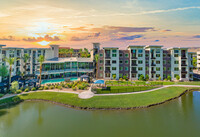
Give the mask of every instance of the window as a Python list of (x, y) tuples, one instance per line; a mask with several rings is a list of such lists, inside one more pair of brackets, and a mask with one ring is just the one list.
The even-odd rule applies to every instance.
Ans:
[(116, 67), (112, 67), (112, 70), (116, 70)]
[(160, 49), (158, 49), (157, 48), (156, 53), (160, 53)]
[(160, 61), (156, 61), (156, 64), (160, 64)]
[(123, 77), (122, 73), (119, 73), (119, 77), (122, 78)]
[(130, 62), (127, 60), (125, 60), (125, 64), (128, 64)]
[(112, 53), (116, 53), (118, 51), (116, 50), (112, 50)]
[(137, 74), (133, 73), (132, 74), (132, 78), (136, 78), (137, 76)]
[(103, 75), (104, 74), (100, 73), (100, 77), (103, 77)]
[(178, 54), (174, 54), (174, 57), (178, 57), (179, 55)]
[(172, 71), (171, 70), (170, 66), (169, 68), (167, 68), (168, 71)]
[(125, 71), (128, 71), (128, 67), (125, 67)]
[(143, 51), (144, 50), (140, 49), (139, 48), (138, 53), (143, 53)]
[(166, 64), (166, 60), (163, 60), (163, 64)]
[(112, 54), (112, 57), (116, 57), (118, 55), (116, 54)]
[(179, 69), (180, 68), (176, 67), (175, 66), (174, 71), (179, 71)]
[(174, 61), (174, 64), (179, 64), (179, 61)]
[(129, 57), (129, 55), (127, 54), (125, 54), (125, 57)]
[(160, 71), (160, 67), (156, 67), (156, 71)]
[(160, 57), (160, 54), (156, 54), (156, 57)]
[(103, 69), (103, 67), (100, 67), (101, 72)]
[(166, 71), (166, 67), (163, 67), (163, 71)]
[(150, 70), (149, 69), (149, 67), (146, 67), (146, 71)]
[(138, 54), (138, 57), (143, 57), (143, 54)]
[(174, 53), (179, 53), (179, 50), (174, 50)]
[(123, 67), (120, 67), (120, 71), (123, 71)]
[(102, 55), (104, 54), (100, 54), (100, 57), (104, 56)]
[(147, 59), (149, 56), (149, 54), (144, 55), (146, 56)]
[(115, 64), (116, 64), (116, 60), (112, 60), (112, 63)]
[(166, 57), (166, 53), (163, 53), (163, 57)]
[(140, 60), (139, 59), (138, 64), (142, 64), (143, 62), (144, 61)]
[(123, 57), (123, 54), (121, 53), (118, 55), (121, 57)]
[(179, 75), (178, 74), (174, 74), (175, 79), (177, 75), (178, 77)]
[(120, 64), (123, 64), (123, 62), (124, 61), (120, 60)]
[(138, 70), (141, 71), (144, 69), (142, 67), (138, 67)]
[(100, 60), (100, 64), (104, 63), (103, 62), (103, 60)]
[(160, 74), (156, 74), (156, 77), (159, 78), (160, 76)]

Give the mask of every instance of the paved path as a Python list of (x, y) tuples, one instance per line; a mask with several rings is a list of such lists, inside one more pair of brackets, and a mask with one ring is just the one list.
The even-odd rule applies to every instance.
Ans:
[[(105, 94), (93, 94), (95, 93), (91, 92), (91, 88), (87, 91), (81, 92), (81, 93), (70, 91), (54, 90), (46, 90), (44, 91), (53, 92), (68, 93), (78, 94), (78, 97), (82, 99), (88, 99), (93, 97), (94, 96), (103, 96), (118, 95), (123, 95), (136, 94), (140, 94), (154, 91), (165, 88), (170, 87), (196, 87), (200, 88), (200, 86), (196, 85), (166, 85), (162, 87), (149, 90), (136, 92), (123, 93), (119, 93)], [(45, 92), (43, 91), (31, 91), (29, 92), (25, 92), (18, 94), (8, 94), (1, 98), (0, 99), (1, 100), (12, 97), (23, 94), (31, 93), (36, 92)]]

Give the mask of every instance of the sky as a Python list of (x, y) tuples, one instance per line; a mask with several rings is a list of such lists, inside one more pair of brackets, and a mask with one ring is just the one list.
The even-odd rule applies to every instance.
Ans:
[(36, 0), (32, 1), (22, 0), (0, 0), (0, 45), (6, 45), (10, 47), (45, 47), (45, 45), (54, 44), (60, 45), (63, 47), (82, 48), (84, 47), (91, 48), (93, 43), (100, 42), (101, 46), (118, 47), (122, 49), (129, 45), (162, 45), (165, 47), (200, 47), (200, 0)]

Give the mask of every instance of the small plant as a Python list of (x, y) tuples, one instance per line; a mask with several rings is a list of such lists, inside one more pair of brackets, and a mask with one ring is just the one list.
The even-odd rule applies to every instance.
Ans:
[(169, 81), (171, 81), (171, 76), (168, 76), (167, 79)]
[(77, 87), (72, 87), (72, 90), (76, 91), (77, 89)]
[(21, 93), (23, 91), (19, 89), (19, 90), (16, 91), (17, 94)]
[(45, 85), (44, 90), (48, 90), (49, 88), (50, 87), (46, 86)]
[(38, 88), (40, 89), (38, 90), (43, 90), (43, 86), (42, 86)]
[(144, 81), (145, 79), (144, 80), (144, 75), (140, 75), (139, 79), (140, 81)]
[(54, 89), (55, 87), (53, 85), (48, 88), (50, 89)]
[(62, 90), (62, 87), (60, 86), (57, 87), (59, 88), (57, 89)]
[(32, 91), (36, 91), (36, 88), (34, 87), (30, 90)]
[(21, 87), (20, 90), (23, 91), (24, 91), (24, 87)]
[(167, 81), (167, 78), (165, 78), (164, 81)]
[(158, 80), (160, 81), (161, 80), (161, 76), (159, 76)]
[(149, 79), (149, 75), (147, 74), (145, 78), (147, 82)]
[(178, 74), (176, 77), (176, 80), (179, 80), (180, 78), (180, 76)]
[(29, 92), (29, 90), (31, 89), (27, 88), (23, 91), (25, 92)]
[(113, 74), (112, 76), (115, 81), (116, 78), (116, 74)]

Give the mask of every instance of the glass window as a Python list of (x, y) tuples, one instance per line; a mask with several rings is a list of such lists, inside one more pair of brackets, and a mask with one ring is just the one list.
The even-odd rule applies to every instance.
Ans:
[(156, 53), (160, 53), (160, 49), (158, 49), (157, 48)]
[(174, 61), (174, 64), (179, 64), (179, 61)]
[(160, 54), (156, 54), (156, 57), (160, 57)]
[(156, 67), (156, 71), (160, 71), (160, 67)]
[(112, 50), (113, 53), (116, 53), (118, 51), (116, 50)]
[(116, 70), (116, 67), (112, 67), (112, 70)]
[(138, 53), (143, 53), (143, 51), (144, 50), (140, 49), (139, 48)]
[(128, 67), (125, 67), (125, 71), (128, 71)]
[(127, 59), (125, 62), (125, 64), (128, 64), (129, 63)]
[(116, 64), (116, 60), (112, 60), (112, 63), (115, 64)]
[(124, 61), (120, 60), (120, 64), (123, 64), (123, 62)]
[(103, 62), (103, 60), (100, 60), (100, 64), (104, 63)]
[(104, 54), (100, 54), (100, 57), (104, 56), (102, 55)]
[(127, 54), (125, 54), (125, 57), (129, 57), (129, 55)]
[(143, 54), (138, 54), (138, 57), (143, 57)]
[(156, 64), (160, 64), (160, 61), (156, 61)]
[(123, 54), (121, 53), (118, 55), (121, 57), (123, 57)]
[(123, 67), (120, 67), (120, 71), (123, 71)]
[(138, 67), (138, 70), (141, 71), (144, 69), (142, 67)]
[(174, 50), (174, 53), (179, 53), (179, 50)]
[(175, 66), (174, 71), (179, 71), (179, 69), (180, 68), (176, 67)]
[(112, 54), (112, 57), (116, 57), (118, 55), (116, 54)]
[(143, 62), (144, 61), (140, 60), (139, 59), (138, 64), (142, 64)]

